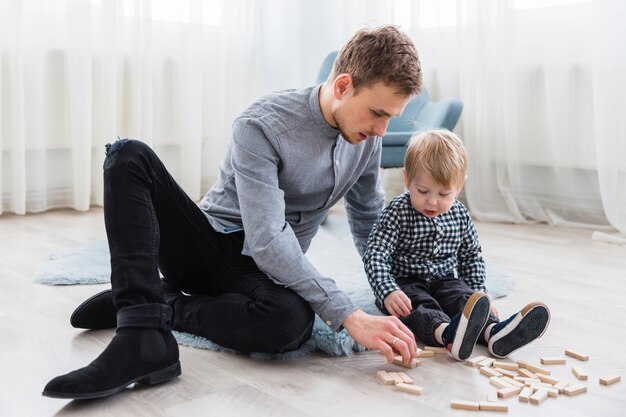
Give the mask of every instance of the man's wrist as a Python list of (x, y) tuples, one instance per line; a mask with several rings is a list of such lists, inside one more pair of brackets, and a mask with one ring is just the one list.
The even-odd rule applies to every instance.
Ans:
[(342, 324), (342, 327), (348, 329), (358, 321), (360, 317), (364, 317), (362, 316), (366, 314), (360, 309), (356, 309), (346, 317)]

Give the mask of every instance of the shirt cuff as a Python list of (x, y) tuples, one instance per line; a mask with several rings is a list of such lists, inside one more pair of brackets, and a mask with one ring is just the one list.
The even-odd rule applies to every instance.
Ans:
[(348, 296), (342, 293), (341, 294), (329, 301), (327, 305), (322, 310), (317, 312), (318, 316), (332, 329), (337, 332), (341, 331), (344, 327), (342, 325), (346, 318), (358, 308), (353, 304)]

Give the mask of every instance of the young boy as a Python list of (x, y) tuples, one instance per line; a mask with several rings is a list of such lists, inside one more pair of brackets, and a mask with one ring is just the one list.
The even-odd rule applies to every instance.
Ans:
[(372, 229), (363, 259), (367, 276), (376, 298), (376, 304), (383, 313), (398, 317), (426, 345), (444, 345), (455, 360), (465, 360), (470, 356), (477, 341), (487, 345), (490, 354), (501, 359), (544, 334), (550, 320), (550, 312), (546, 305), (537, 302), (531, 303), (505, 321), (500, 322), (485, 289), (485, 267), (476, 230), (466, 209), (456, 198), (463, 187), (466, 176), (467, 156), (461, 140), (451, 132), (444, 130), (433, 130), (417, 135), (410, 141), (405, 158), (404, 179), (408, 191), (392, 200), (383, 211)]

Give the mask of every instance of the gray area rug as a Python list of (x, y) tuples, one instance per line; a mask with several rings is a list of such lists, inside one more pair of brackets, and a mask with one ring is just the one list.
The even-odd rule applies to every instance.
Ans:
[[(374, 304), (374, 297), (365, 276), (360, 258), (354, 246), (346, 219), (342, 216), (330, 215), (314, 239), (307, 256), (323, 275), (333, 277), (337, 283), (338, 287), (348, 294), (356, 306), (371, 314), (381, 314)], [(35, 282), (47, 285), (99, 284), (109, 282), (110, 270), (108, 247), (105, 241), (96, 241), (77, 248), (51, 254), (48, 260), (39, 266), (33, 278)], [(298, 350), (281, 354), (271, 355), (253, 352), (250, 356), (260, 359), (280, 359), (301, 357), (318, 349), (332, 356), (342, 356), (366, 350), (350, 337), (345, 330), (337, 333), (331, 330), (320, 318), (316, 317), (312, 337)], [(503, 297), (511, 291), (514, 285), (513, 279), (502, 269), (487, 260), (487, 280), (486, 285), (489, 293), (495, 298)], [(179, 344), (216, 351), (229, 350), (200, 336), (181, 332), (174, 332)]]

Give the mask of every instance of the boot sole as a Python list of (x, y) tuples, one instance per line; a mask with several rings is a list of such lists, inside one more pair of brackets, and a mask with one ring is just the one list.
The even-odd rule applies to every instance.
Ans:
[(550, 313), (548, 307), (541, 303), (531, 303), (524, 308), (514, 320), (510, 323), (489, 341), (488, 347), (491, 354), (499, 358), (505, 358), (518, 349), (539, 338), (545, 333), (550, 321)]
[(180, 363), (178, 360), (177, 362), (167, 367), (133, 379), (115, 387), (105, 390), (96, 392), (84, 393), (71, 393), (47, 391), (43, 391), (42, 395), (50, 398), (69, 399), (75, 399), (79, 400), (88, 399), (93, 399), (105, 397), (112, 395), (124, 390), (130, 385), (134, 383), (142, 383), (148, 385), (153, 385), (165, 382), (181, 375), (181, 368)]
[(464, 308), (450, 352), (453, 358), (460, 361), (467, 359), (471, 354), (478, 338), (488, 319), (490, 307), (490, 301), (487, 295), (481, 292), (475, 292), (468, 300)]

